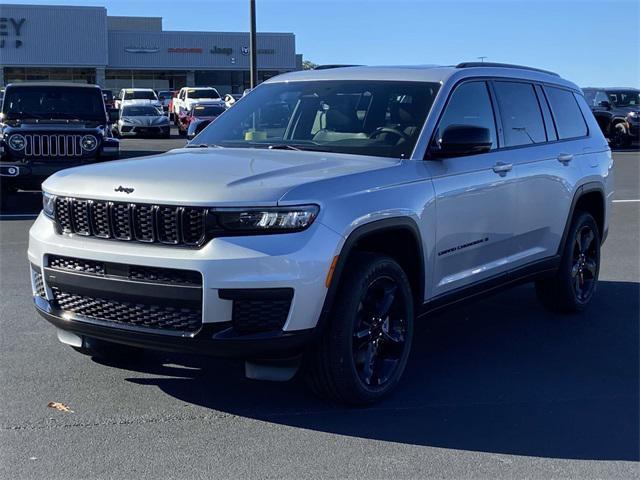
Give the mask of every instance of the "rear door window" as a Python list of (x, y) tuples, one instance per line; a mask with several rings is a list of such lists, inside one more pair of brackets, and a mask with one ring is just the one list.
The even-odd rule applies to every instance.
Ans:
[(542, 114), (536, 93), (532, 84), (520, 82), (511, 82), (495, 81), (494, 86), (497, 100), (501, 115), (505, 146), (510, 147), (535, 144), (547, 141)]
[(587, 135), (588, 129), (585, 121), (573, 92), (559, 88), (546, 86), (545, 90), (552, 110), (559, 138), (562, 139), (567, 139), (583, 137)]

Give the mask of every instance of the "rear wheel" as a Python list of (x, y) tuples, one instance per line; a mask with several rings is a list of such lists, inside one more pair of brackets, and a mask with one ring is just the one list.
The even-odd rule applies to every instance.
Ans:
[(626, 126), (622, 121), (612, 126), (612, 130), (610, 136), (610, 142), (612, 147), (617, 148), (625, 148), (629, 146), (630, 142), (630, 138)]
[(407, 363), (412, 340), (414, 308), (410, 285), (406, 274), (394, 260), (385, 256), (365, 253), (356, 255), (349, 263), (329, 321), (318, 344), (308, 360), (308, 378), (311, 388), (319, 395), (330, 400), (352, 404), (366, 404), (374, 402), (390, 392), (398, 383)]
[(569, 313), (582, 311), (587, 307), (595, 292), (599, 272), (600, 260), (600, 236), (597, 224), (592, 216), (585, 212), (578, 212), (573, 221), (564, 249), (559, 270), (553, 278), (537, 280), (536, 289), (539, 299), (545, 307), (553, 311)]

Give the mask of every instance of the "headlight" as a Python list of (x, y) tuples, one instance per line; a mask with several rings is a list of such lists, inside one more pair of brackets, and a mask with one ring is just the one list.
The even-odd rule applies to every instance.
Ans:
[(627, 114), (631, 117), (636, 117), (638, 114), (638, 112), (632, 111)]
[(97, 138), (92, 135), (86, 135), (82, 137), (81, 141), (81, 145), (83, 150), (90, 151), (94, 150), (97, 146)]
[(45, 215), (53, 219), (55, 215), (55, 196), (46, 192), (43, 192), (43, 211)]
[(219, 227), (227, 231), (242, 233), (282, 233), (300, 231), (309, 227), (318, 215), (319, 207), (315, 205), (266, 208), (230, 209), (213, 209), (212, 213), (217, 217)]
[(19, 151), (24, 150), (26, 145), (26, 140), (24, 136), (19, 134), (14, 134), (9, 138), (9, 142), (8, 142), (11, 149)]

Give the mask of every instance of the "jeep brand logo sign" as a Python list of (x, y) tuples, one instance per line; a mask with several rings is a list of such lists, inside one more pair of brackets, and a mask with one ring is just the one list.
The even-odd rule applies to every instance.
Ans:
[(210, 51), (211, 54), (219, 54), (226, 55), (228, 56), (232, 54), (233, 50), (232, 48), (226, 47), (222, 47), (214, 46)]
[[(4, 48), (12, 44), (16, 48), (20, 48), (23, 44), (22, 40), (17, 37), (21, 37), (21, 31), (23, 26), (26, 21), (26, 18), (14, 18), (0, 17), (0, 48)], [(16, 37), (12, 42), (8, 42), (5, 37)]]
[(134, 188), (120, 186), (114, 189), (115, 192), (120, 192), (128, 194), (134, 192)]

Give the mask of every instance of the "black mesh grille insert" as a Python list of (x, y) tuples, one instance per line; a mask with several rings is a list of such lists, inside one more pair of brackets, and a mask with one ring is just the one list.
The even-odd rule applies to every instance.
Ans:
[(174, 284), (179, 285), (202, 286), (202, 275), (197, 271), (130, 265), (89, 260), (52, 255), (48, 255), (48, 266), (54, 269), (67, 270), (90, 275), (119, 277), (141, 282)]
[(159, 239), (162, 243), (173, 244), (178, 244), (179, 242), (178, 223), (179, 209), (176, 207), (159, 207), (157, 211), (158, 223), (158, 233)]
[(275, 288), (271, 289), (223, 289), (218, 291), (221, 299), (233, 300), (232, 317), (232, 323), (234, 330), (241, 334), (246, 334), (278, 330), (283, 328), (288, 316), (293, 295), (293, 289), (285, 288)]
[(74, 233), (87, 236), (150, 243), (197, 247), (203, 245), (206, 239), (206, 223), (207, 209), (197, 207), (180, 207), (80, 199), (65, 197), (57, 197), (55, 203), (55, 218), (62, 233)]
[(131, 205), (124, 203), (114, 203), (111, 207), (112, 220), (113, 234), (115, 238), (122, 240), (129, 240), (133, 239), (132, 230)]
[(184, 308), (126, 302), (96, 298), (64, 292), (56, 289), (54, 293), (55, 301), (61, 310), (88, 317), (123, 325), (182, 332), (195, 332), (202, 326), (202, 314), (201, 309)]
[(57, 269), (74, 271), (81, 273), (97, 275), (106, 275), (105, 267), (103, 262), (66, 257), (56, 256), (50, 255), (48, 262), (49, 267)]
[(33, 270), (34, 282), (35, 286), (36, 294), (37, 295), (44, 298), (46, 296), (42, 274), (38, 271), (34, 269)]

